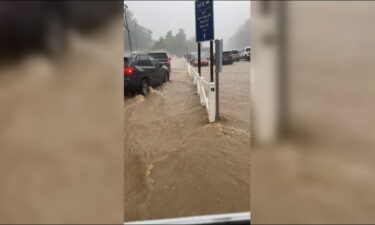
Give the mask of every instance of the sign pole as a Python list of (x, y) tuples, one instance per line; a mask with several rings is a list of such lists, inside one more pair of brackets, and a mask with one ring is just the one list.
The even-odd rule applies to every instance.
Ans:
[(213, 74), (213, 42), (211, 39), (210, 44), (210, 82), (213, 82), (214, 75)]
[(131, 40), (130, 32), (128, 23), (126, 10), (128, 7), (125, 3), (124, 7), (125, 7), (124, 11), (125, 15), (125, 28), (127, 29), (128, 33), (129, 44), (131, 52), (132, 54), (133, 52)]
[(223, 41), (222, 39), (220, 40), (215, 40), (215, 55), (216, 53), (215, 60), (215, 83), (216, 95), (215, 102), (216, 100), (216, 105), (215, 120), (218, 121), (219, 121), (220, 117), (219, 104), (219, 74), (222, 70), (222, 59), (223, 45)]
[(219, 72), (216, 72), (215, 82), (216, 96), (215, 101), (216, 99), (216, 109), (215, 116), (216, 116), (215, 120), (218, 121), (220, 120), (220, 116), (219, 112), (220, 114), (219, 107)]
[(201, 44), (202, 43), (198, 42), (198, 73), (200, 77), (201, 75)]

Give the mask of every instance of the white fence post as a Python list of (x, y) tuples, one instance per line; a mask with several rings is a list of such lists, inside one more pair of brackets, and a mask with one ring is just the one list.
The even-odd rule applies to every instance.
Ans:
[(200, 97), (200, 101), (202, 106), (206, 106), (206, 99), (205, 101), (206, 96), (204, 88), (204, 79), (203, 77), (199, 77), (199, 81)]
[(216, 116), (216, 92), (215, 83), (211, 82), (209, 86), (209, 97), (208, 102), (209, 106), (208, 111), (209, 121), (210, 123), (215, 122)]
[[(208, 118), (210, 123), (215, 122), (216, 118), (216, 87), (214, 82), (208, 82), (204, 80), (204, 77), (200, 77), (199, 75), (190, 64), (187, 64), (188, 68), (188, 71), (189, 75), (193, 81), (193, 84), (196, 85), (197, 96), (198, 95), (200, 99), (200, 104), (205, 107), (208, 114)], [(205, 88), (206, 85), (208, 88), (208, 93), (206, 93)]]

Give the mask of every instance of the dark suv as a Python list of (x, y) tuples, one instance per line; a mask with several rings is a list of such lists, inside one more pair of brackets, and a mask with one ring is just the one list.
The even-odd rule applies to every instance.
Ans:
[(228, 65), (229, 63), (229, 65), (233, 64), (233, 62), (232, 53), (229, 51), (224, 51), (222, 55), (222, 64), (224, 65)]
[(171, 59), (166, 52), (149, 52), (148, 55), (155, 59), (158, 62), (160, 62), (164, 64), (169, 70), (170, 72), (171, 70)]
[(160, 85), (169, 81), (169, 69), (162, 63), (157, 62), (153, 58), (146, 54), (133, 54), (128, 57), (124, 57), (124, 76), (125, 92), (134, 91), (146, 96), (148, 94), (150, 86), (154, 87)]

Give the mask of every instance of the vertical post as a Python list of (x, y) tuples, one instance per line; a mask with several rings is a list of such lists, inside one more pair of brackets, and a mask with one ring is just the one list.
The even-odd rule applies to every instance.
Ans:
[(135, 48), (136, 46), (136, 51), (138, 51), (139, 50), (138, 43), (137, 28), (137, 21), (134, 26), (135, 26), (134, 32), (135, 36), (135, 46), (136, 44)]
[(124, 8), (125, 18), (125, 28), (126, 28), (128, 32), (128, 36), (129, 42), (131, 53), (133, 52), (131, 40), (130, 34), (129, 27), (127, 19), (127, 15), (126, 10), (128, 7), (125, 3), (125, 10)]
[(210, 82), (209, 89), (210, 89), (209, 94), (209, 106), (208, 110), (209, 116), (209, 122), (211, 123), (217, 121), (216, 108), (216, 102), (215, 98), (216, 98), (215, 84), (211, 83)]
[(279, 81), (279, 110), (280, 108), (279, 117), (279, 134), (284, 135), (288, 132), (290, 128), (289, 119), (289, 108), (288, 83), (289, 83), (288, 76), (288, 44), (288, 25), (287, 27), (288, 19), (288, 4), (285, 2), (280, 2), (278, 8), (279, 12), (278, 13), (278, 36), (279, 43), (278, 48), (278, 70), (280, 74), (278, 75)]
[(201, 75), (201, 44), (202, 43), (198, 42), (198, 73), (200, 77)]
[(222, 68), (222, 55), (223, 41), (222, 39), (220, 40), (215, 40), (215, 55), (216, 53), (215, 62), (215, 89), (216, 91), (215, 96), (216, 94), (215, 101), (215, 110), (216, 108), (215, 116), (215, 120), (218, 121), (219, 121), (220, 117), (219, 110), (219, 73), (221, 72)]
[(210, 44), (210, 82), (213, 82), (214, 77), (213, 72), (213, 42), (211, 39)]
[(218, 121), (219, 121), (220, 117), (219, 116), (219, 72), (217, 71), (215, 75), (215, 84), (216, 96), (215, 100), (216, 102), (215, 106), (216, 104), (215, 120)]

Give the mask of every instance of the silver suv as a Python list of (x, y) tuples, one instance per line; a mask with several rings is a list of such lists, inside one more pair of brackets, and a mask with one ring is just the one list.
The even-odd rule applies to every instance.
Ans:
[(251, 52), (250, 54), (251, 48), (252, 47), (247, 47), (243, 49), (242, 50), (240, 54), (240, 57), (243, 59), (245, 59), (249, 61), (250, 61), (251, 57)]

